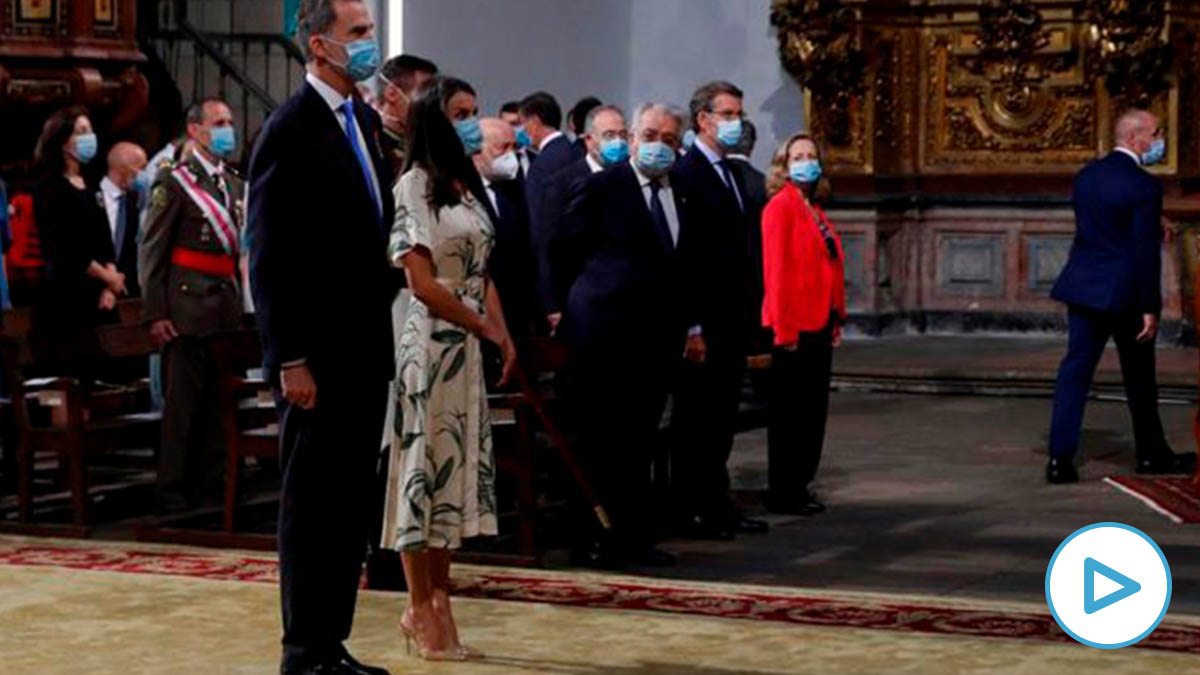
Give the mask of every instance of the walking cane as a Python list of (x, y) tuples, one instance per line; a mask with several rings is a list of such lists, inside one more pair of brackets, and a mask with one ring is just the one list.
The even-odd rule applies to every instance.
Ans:
[(603, 530), (608, 531), (612, 529), (611, 521), (603, 506), (598, 500), (593, 489), (582, 468), (571, 451), (566, 437), (559, 429), (545, 409), (541, 398), (531, 385), (522, 367), (518, 364), (515, 368), (514, 375), (521, 389), (522, 395), (527, 403), (541, 423), (553, 446), (560, 456), (567, 469), (591, 505), (593, 511)]

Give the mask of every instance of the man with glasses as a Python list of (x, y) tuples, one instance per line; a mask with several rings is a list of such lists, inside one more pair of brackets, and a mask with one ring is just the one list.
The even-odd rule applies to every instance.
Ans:
[[(592, 109), (585, 118), (581, 139), (586, 149), (585, 156), (555, 173), (548, 182), (544, 198), (544, 216), (548, 239), (552, 239), (569, 202), (572, 192), (581, 189), (587, 177), (628, 160), (628, 133), (623, 112), (617, 106), (603, 105)], [(553, 293), (552, 260), (541, 268), (546, 271), (540, 279), (542, 297), (552, 299), (547, 320), (552, 328), (556, 327), (561, 317), (561, 312)]]
[(1138, 473), (1156, 474), (1192, 472), (1196, 454), (1175, 455), (1167, 445), (1157, 407), (1157, 389), (1155, 373), (1155, 345), (1161, 309), (1162, 184), (1143, 168), (1163, 161), (1166, 147), (1165, 135), (1156, 116), (1145, 110), (1131, 110), (1122, 115), (1115, 126), (1116, 147), (1110, 154), (1087, 165), (1076, 177), (1073, 191), (1076, 231), (1068, 261), (1053, 289), (1051, 297), (1068, 305), (1069, 344), (1057, 376), (1051, 428), (1047, 480), (1054, 484), (1072, 483), (1080, 479), (1072, 461), (1078, 449), (1084, 407), (1095, 369), (1111, 335), (1116, 343), (1134, 429)]
[(698, 217), (693, 227), (703, 241), (704, 263), (699, 282), (705, 297), (701, 325), (691, 329), (676, 383), (672, 419), (672, 481), (686, 536), (705, 539), (732, 539), (737, 532), (762, 533), (768, 528), (764, 521), (745, 518), (729, 497), (730, 481), (726, 465), (732, 448), (747, 351), (747, 323), (753, 319), (749, 302), (754, 290), (753, 276), (762, 272), (755, 266), (751, 237), (758, 232), (757, 214), (747, 198), (747, 188), (741, 168), (726, 157), (738, 147), (743, 135), (743, 92), (730, 82), (714, 81), (697, 88), (690, 102), (691, 125), (697, 134), (693, 149), (680, 159), (677, 173), (684, 193), (691, 199)]

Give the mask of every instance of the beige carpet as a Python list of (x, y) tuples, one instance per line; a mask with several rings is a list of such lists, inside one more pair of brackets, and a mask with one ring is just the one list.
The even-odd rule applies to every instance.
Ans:
[[(394, 627), (404, 597), (397, 593), (362, 592), (354, 632), (348, 647), (364, 661), (388, 666), (394, 673), (579, 673), (724, 675), (738, 673), (809, 673), (825, 675), (848, 673), (992, 674), (1085, 673), (1155, 674), (1197, 672), (1200, 662), (1195, 655), (1140, 649), (1106, 652), (1072, 644), (1051, 644), (1025, 640), (918, 634), (866, 629), (801, 626), (778, 623), (487, 600), (459, 600), (457, 612), (466, 640), (489, 654), (488, 661), (470, 664), (427, 664), (407, 656)], [(278, 643), (277, 588), (271, 584), (31, 566), (0, 566), (0, 673), (112, 673), (121, 674), (277, 673)]]

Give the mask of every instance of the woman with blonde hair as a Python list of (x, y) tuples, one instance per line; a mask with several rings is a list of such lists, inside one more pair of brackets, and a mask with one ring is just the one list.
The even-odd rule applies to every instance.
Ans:
[(825, 432), (831, 375), (832, 349), (840, 344), (842, 326), (845, 320), (844, 256), (839, 236), (820, 206), (830, 193), (829, 180), (823, 176), (819, 147), (809, 134), (793, 134), (775, 153), (766, 183), (770, 199), (762, 215), (764, 282), (763, 325), (774, 332), (770, 393), (768, 437), (768, 508), (777, 513), (812, 516), (825, 510), (808, 489), (819, 464)]

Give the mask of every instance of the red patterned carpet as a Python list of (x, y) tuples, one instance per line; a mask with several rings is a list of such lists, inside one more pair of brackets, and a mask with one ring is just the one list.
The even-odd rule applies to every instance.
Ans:
[[(751, 593), (736, 587), (557, 572), (515, 571), (459, 566), (454, 580), (456, 595), (475, 598), (543, 603), (613, 610), (637, 610), (813, 625), (1071, 643), (1049, 614), (968, 607), (960, 603), (921, 603), (907, 599), (893, 601), (881, 596), (829, 597), (783, 589), (776, 591), (755, 586)], [(269, 583), (277, 582), (277, 567), (274, 559), (242, 557), (214, 551), (157, 551), (141, 549), (44, 545), (0, 538), (0, 565), (41, 566), (124, 573), (181, 576), (218, 580)], [(1168, 651), (1200, 654), (1200, 626), (1166, 622), (1136, 647)]]
[(1177, 523), (1200, 523), (1200, 492), (1192, 483), (1192, 478), (1183, 476), (1140, 476), (1125, 474), (1117, 474), (1104, 479), (1107, 483), (1143, 502), (1153, 509)]

